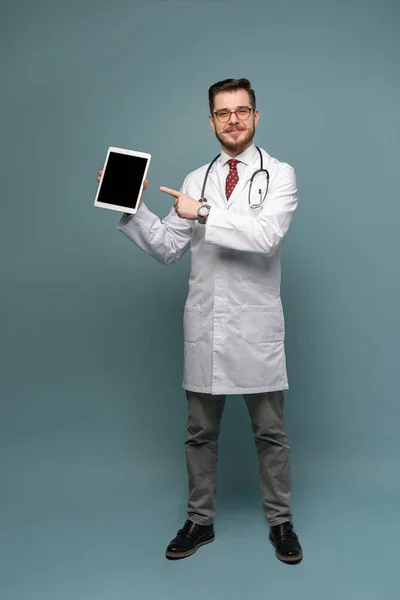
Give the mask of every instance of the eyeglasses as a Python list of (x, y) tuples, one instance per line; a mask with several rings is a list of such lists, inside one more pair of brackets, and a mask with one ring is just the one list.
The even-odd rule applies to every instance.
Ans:
[(256, 110), (248, 107), (241, 107), (233, 111), (230, 111), (226, 109), (219, 110), (212, 113), (220, 122), (228, 122), (233, 112), (239, 120), (246, 120), (249, 116), (252, 110)]

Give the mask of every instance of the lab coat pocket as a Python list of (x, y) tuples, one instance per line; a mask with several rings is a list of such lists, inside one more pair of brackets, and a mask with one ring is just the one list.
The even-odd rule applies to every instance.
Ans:
[(202, 329), (202, 321), (203, 315), (201, 307), (185, 306), (184, 311), (184, 341), (188, 343), (192, 343), (197, 342), (201, 335)]
[(259, 343), (270, 343), (283, 341), (284, 337), (284, 319), (282, 310), (280, 306), (269, 306), (247, 305), (242, 305), (241, 310), (241, 335), (247, 342), (256, 344)]
[(184, 327), (184, 341), (190, 343), (197, 342), (201, 335), (203, 324), (203, 284), (199, 283), (194, 284), (189, 284), (189, 290), (188, 295), (184, 309), (183, 325)]

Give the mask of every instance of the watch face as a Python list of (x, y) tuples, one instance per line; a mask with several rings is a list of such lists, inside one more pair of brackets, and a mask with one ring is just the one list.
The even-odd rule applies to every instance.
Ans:
[(204, 206), (203, 206), (199, 208), (198, 212), (199, 216), (203, 217), (207, 216), (209, 211), (208, 207)]

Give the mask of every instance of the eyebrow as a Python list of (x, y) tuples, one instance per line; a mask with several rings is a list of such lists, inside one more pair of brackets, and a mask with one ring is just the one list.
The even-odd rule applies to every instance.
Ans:
[[(232, 110), (238, 110), (242, 108), (250, 108), (249, 106), (245, 105), (241, 105)], [(213, 112), (227, 111), (231, 110), (229, 108), (220, 108)]]

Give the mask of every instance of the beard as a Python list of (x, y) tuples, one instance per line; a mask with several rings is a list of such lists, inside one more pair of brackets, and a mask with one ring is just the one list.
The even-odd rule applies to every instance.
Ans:
[[(254, 121), (249, 128), (242, 130), (246, 135), (241, 134), (240, 138), (236, 141), (232, 141), (226, 138), (226, 131), (222, 133), (215, 132), (216, 137), (222, 146), (232, 153), (239, 154), (247, 148), (254, 137), (255, 133), (255, 126)], [(231, 126), (230, 130), (234, 130), (235, 128)]]

